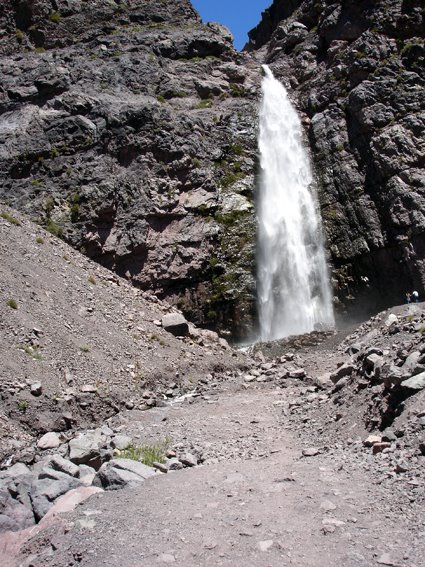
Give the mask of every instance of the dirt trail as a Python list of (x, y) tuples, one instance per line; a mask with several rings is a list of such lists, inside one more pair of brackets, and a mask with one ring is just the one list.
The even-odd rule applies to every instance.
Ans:
[(206, 464), (192, 469), (173, 472), (148, 479), (139, 489), (105, 493), (94, 496), (66, 518), (65, 523), (44, 532), (25, 546), (26, 558), (20, 565), (39, 567), (72, 566), (149, 567), (153, 565), (170, 564), (188, 567), (214, 566), (251, 567), (313, 566), (320, 567), (388, 565), (412, 567), (425, 567), (423, 551), (423, 526), (411, 524), (419, 511), (414, 508), (402, 514), (391, 508), (388, 492), (376, 483), (372, 472), (362, 468), (354, 455), (322, 450), (316, 456), (302, 457), (302, 450), (308, 447), (308, 439), (302, 440), (282, 414), (281, 403), (297, 393), (296, 388), (276, 389), (271, 385), (249, 389), (230, 384), (227, 389), (190, 404), (155, 409), (138, 415), (133, 412), (120, 417), (124, 429), (137, 436), (138, 432), (146, 438), (159, 439), (169, 435), (186, 443), (190, 440), (203, 454)]

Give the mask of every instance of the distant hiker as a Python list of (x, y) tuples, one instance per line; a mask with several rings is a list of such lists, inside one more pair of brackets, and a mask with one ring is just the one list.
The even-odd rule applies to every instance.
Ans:
[(411, 294), (408, 292), (407, 291), (405, 295), (406, 301), (406, 303), (410, 304), (411, 302)]
[(413, 291), (412, 294), (412, 300), (417, 303), (419, 300), (419, 295), (417, 291)]

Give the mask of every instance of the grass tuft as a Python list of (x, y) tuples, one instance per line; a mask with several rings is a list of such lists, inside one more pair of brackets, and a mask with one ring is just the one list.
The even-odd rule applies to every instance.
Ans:
[(0, 215), (0, 217), (17, 226), (21, 226), (21, 222), (16, 218), (6, 212), (1, 212)]
[(139, 446), (131, 445), (120, 453), (119, 458), (126, 458), (140, 462), (148, 466), (152, 466), (154, 462), (164, 463), (166, 458), (166, 453), (169, 446), (169, 440), (167, 439), (161, 443), (155, 444), (147, 444)]

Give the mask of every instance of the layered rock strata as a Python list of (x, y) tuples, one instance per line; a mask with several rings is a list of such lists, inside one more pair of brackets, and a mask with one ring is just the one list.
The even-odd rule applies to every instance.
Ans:
[(254, 160), (256, 149), (255, 119), (259, 66), (234, 50), (230, 32), (217, 24), (203, 25), (188, 0), (154, 2), (9, 0), (0, 9), (0, 57), (0, 199), (24, 211), (95, 260), (180, 307), (196, 323), (242, 333), (252, 326), (254, 279), (253, 273), (255, 230), (253, 210)]

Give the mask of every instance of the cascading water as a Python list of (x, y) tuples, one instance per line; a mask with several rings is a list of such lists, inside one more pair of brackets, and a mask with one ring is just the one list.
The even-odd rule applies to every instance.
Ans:
[(261, 161), (261, 177), (258, 204), (258, 241), (257, 248), (259, 317), (261, 340), (273, 340), (291, 335), (303, 334), (319, 328), (334, 326), (331, 292), (324, 249), (320, 218), (313, 190), (313, 177), (308, 155), (303, 145), (301, 122), (282, 84), (276, 80), (268, 66), (263, 66), (265, 73), (262, 85), (263, 96), (260, 118), (259, 146)]

